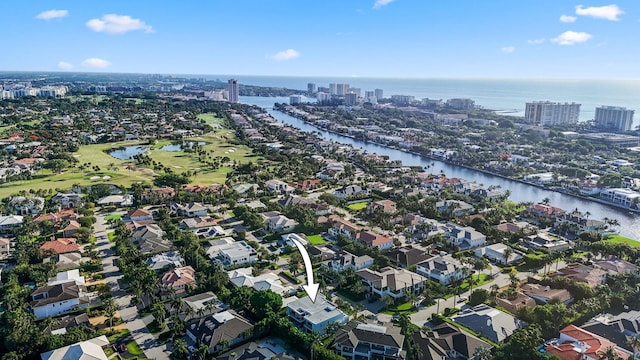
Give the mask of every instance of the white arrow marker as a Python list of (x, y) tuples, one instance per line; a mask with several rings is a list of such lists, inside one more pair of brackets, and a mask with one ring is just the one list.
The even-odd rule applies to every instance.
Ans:
[(292, 237), (289, 237), (295, 244), (299, 250), (302, 256), (304, 263), (308, 281), (308, 285), (303, 285), (303, 287), (309, 296), (313, 303), (315, 303), (317, 295), (319, 288), (319, 284), (314, 283), (313, 276), (313, 270), (310, 257), (305, 247), (297, 240)]

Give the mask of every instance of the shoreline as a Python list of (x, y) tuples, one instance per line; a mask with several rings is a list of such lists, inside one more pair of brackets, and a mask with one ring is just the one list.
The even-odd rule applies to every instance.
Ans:
[(557, 189), (519, 179), (513, 178), (503, 175), (494, 173), (487, 170), (473, 167), (463, 164), (458, 163), (442, 158), (438, 158), (401, 148), (391, 146), (370, 140), (365, 140), (357, 138), (354, 136), (337, 132), (326, 128), (320, 127), (313, 123), (294, 114), (289, 113), (272, 106), (272, 110), (281, 112), (302, 121), (311, 126), (319, 130), (326, 131), (333, 134), (350, 138), (357, 141), (361, 141), (365, 143), (371, 143), (379, 146), (417, 156), (426, 159), (439, 161), (450, 165), (457, 166), (470, 170), (477, 171), (487, 175), (498, 177), (507, 180), (512, 181), (542, 189), (559, 193), (584, 200), (596, 202), (605, 205), (621, 210), (625, 210), (636, 214), (640, 214), (640, 210), (629, 208), (597, 198), (585, 196), (569, 192), (561, 191)]

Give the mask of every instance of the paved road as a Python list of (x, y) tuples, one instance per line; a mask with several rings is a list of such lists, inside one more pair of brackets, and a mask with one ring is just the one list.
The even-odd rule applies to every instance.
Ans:
[(94, 232), (97, 239), (97, 249), (102, 259), (103, 271), (106, 282), (111, 288), (112, 295), (117, 306), (119, 313), (127, 328), (144, 353), (147, 358), (160, 360), (169, 359), (170, 351), (167, 344), (160, 344), (155, 336), (145, 327), (154, 319), (150, 315), (144, 318), (140, 317), (136, 307), (131, 305), (131, 296), (121, 289), (119, 281), (123, 278), (118, 267), (113, 263), (117, 258), (113, 249), (114, 244), (108, 241), (107, 228), (108, 226), (103, 215), (96, 215), (97, 222), (94, 225)]

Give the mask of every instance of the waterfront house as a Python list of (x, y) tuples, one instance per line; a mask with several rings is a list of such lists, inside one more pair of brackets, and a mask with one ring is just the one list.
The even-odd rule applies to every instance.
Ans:
[(412, 272), (404, 269), (395, 269), (388, 266), (377, 271), (366, 269), (360, 270), (356, 272), (368, 289), (368, 294), (383, 297), (388, 295), (395, 299), (403, 298), (407, 292), (412, 292), (416, 293), (420, 291), (424, 288), (424, 284), (427, 279), (421, 275)]
[(406, 353), (403, 349), (404, 339), (405, 336), (401, 334), (400, 328), (396, 327), (391, 324), (383, 325), (352, 321), (337, 332), (334, 343), (336, 352), (345, 359), (358, 360), (371, 359), (402, 360), (406, 358)]
[(587, 283), (591, 287), (595, 287), (599, 285), (605, 285), (607, 276), (607, 271), (591, 266), (584, 265), (579, 263), (572, 263), (567, 265), (565, 268), (558, 270), (557, 275), (565, 277), (574, 280), (574, 281)]
[(328, 325), (334, 323), (341, 325), (345, 325), (350, 318), (344, 313), (334, 304), (328, 301), (322, 293), (318, 293), (314, 303), (308, 296), (292, 301), (286, 305), (287, 315), (292, 322), (306, 332), (316, 331), (322, 335), (324, 334)]

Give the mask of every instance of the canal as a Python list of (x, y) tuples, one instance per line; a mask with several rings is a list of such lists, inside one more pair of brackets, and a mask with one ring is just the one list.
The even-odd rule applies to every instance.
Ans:
[(246, 96), (239, 99), (243, 103), (264, 107), (273, 117), (279, 121), (307, 132), (314, 132), (321, 135), (324, 139), (350, 145), (367, 152), (389, 157), (390, 160), (400, 160), (404, 166), (416, 166), (427, 167), (425, 171), (435, 174), (443, 173), (450, 177), (456, 177), (476, 182), (485, 186), (498, 186), (501, 191), (509, 190), (511, 199), (518, 202), (532, 202), (537, 203), (546, 198), (550, 199), (550, 204), (569, 211), (577, 208), (582, 212), (591, 212), (590, 219), (616, 218), (620, 223), (620, 234), (640, 241), (640, 216), (621, 209), (553, 191), (492, 175), (479, 171), (423, 157), (403, 151), (329, 132), (315, 127), (301, 120), (272, 108), (274, 103), (288, 103), (288, 97), (250, 97)]

